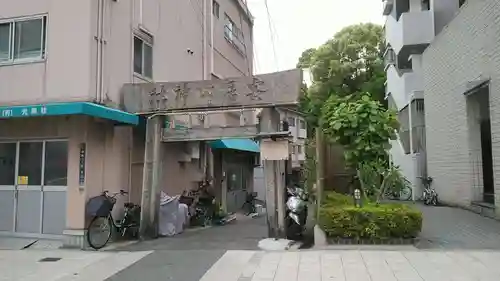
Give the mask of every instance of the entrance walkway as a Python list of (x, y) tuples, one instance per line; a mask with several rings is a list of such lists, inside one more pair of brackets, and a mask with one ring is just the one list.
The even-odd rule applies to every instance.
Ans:
[(153, 250), (258, 250), (258, 241), (267, 237), (267, 225), (265, 215), (254, 219), (240, 215), (236, 221), (224, 226), (215, 226), (204, 229), (189, 229), (185, 232), (176, 236), (172, 237), (163, 238), (147, 241), (137, 243), (124, 248), (118, 250), (134, 251)]
[(430, 207), (420, 204), (416, 206), (423, 212), (423, 227), (421, 235), (421, 242), (416, 246), (421, 249), (433, 249), (437, 248), (446, 249), (500, 249), (500, 222), (489, 218), (484, 217), (469, 211), (457, 208), (445, 207)]

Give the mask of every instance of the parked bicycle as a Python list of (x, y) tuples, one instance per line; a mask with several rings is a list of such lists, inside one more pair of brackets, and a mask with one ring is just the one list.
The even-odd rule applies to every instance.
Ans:
[(400, 190), (390, 189), (392, 188), (386, 189), (384, 194), (384, 198), (391, 200), (410, 201), (412, 198), (412, 189), (410, 185), (402, 187)]
[(424, 186), (424, 189), (422, 199), (425, 205), (431, 205), (435, 206), (438, 205), (438, 195), (436, 191), (431, 185), (433, 181), (432, 177), (426, 176), (428, 177), (417, 177), (421, 179)]
[(117, 195), (123, 196), (129, 193), (121, 189), (119, 192), (115, 192), (110, 195), (108, 191), (105, 191), (99, 196), (89, 199), (86, 210), (89, 215), (93, 217), (87, 229), (87, 240), (90, 247), (97, 250), (103, 248), (109, 241), (113, 233), (118, 233), (123, 237), (130, 235), (130, 237), (137, 237), (139, 229), (140, 215), (140, 206), (133, 203), (124, 203), (124, 215), (121, 220), (115, 221), (112, 215), (112, 211), (117, 200)]
[(257, 204), (264, 205), (264, 203), (262, 200), (258, 199), (257, 198), (258, 193), (256, 192), (247, 192), (246, 195), (244, 204), (243, 204), (241, 209), (245, 212), (245, 215), (249, 215), (257, 213), (257, 209), (256, 206)]
[(202, 180), (204, 181), (199, 182), (197, 189), (190, 190), (189, 192), (184, 192), (181, 196), (179, 202), (188, 205), (189, 209), (190, 217), (190, 225), (208, 226), (212, 225), (212, 222), (215, 216), (216, 212), (215, 196), (211, 192), (211, 181), (207, 180)]

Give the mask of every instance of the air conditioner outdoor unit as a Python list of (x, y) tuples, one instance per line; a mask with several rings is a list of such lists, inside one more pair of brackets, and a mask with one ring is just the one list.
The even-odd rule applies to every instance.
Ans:
[(187, 143), (188, 149), (188, 153), (189, 153), (191, 158), (196, 159), (200, 159), (200, 142), (196, 141), (194, 142), (189, 142)]
[(191, 155), (187, 154), (189, 153), (182, 152), (179, 156), (178, 158), (178, 162), (188, 163), (191, 162)]
[(190, 143), (183, 143), (181, 149), (181, 151), (178, 156), (178, 162), (183, 162), (183, 163), (187, 162), (191, 162), (192, 159), (191, 154)]

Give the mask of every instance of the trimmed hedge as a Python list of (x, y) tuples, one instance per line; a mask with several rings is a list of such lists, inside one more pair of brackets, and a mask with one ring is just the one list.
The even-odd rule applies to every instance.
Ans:
[(319, 224), (329, 237), (336, 238), (369, 239), (413, 238), (417, 236), (421, 230), (422, 224), (422, 215), (420, 211), (408, 205), (394, 203), (377, 205), (373, 203), (365, 202), (364, 206), (360, 208), (353, 206), (353, 202), (352, 197), (335, 193), (330, 193), (325, 196), (324, 202), (321, 206)]

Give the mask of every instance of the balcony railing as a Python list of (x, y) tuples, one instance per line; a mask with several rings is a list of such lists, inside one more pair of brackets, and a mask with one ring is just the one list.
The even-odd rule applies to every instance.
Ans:
[[(413, 149), (414, 153), (424, 152), (426, 149), (426, 135), (425, 126), (414, 126), (412, 131), (413, 145)], [(403, 146), (405, 154), (409, 154), (411, 149), (410, 146), (410, 134), (409, 130), (406, 130), (398, 132), (400, 141)]]
[(241, 31), (237, 30), (237, 32), (233, 31), (228, 25), (224, 25), (224, 35), (226, 40), (242, 55), (246, 55), (245, 52), (245, 44), (243, 40), (243, 35)]
[(383, 15), (386, 15), (384, 16), (390, 15), (394, 7), (394, 0), (384, 0), (383, 7)]
[(404, 46), (427, 45), (433, 40), (435, 34), (434, 30), (433, 11), (423, 10), (422, 11), (406, 12), (402, 14), (399, 20), (391, 16), (386, 19), (385, 29), (386, 43), (391, 45), (397, 55), (401, 50)]
[(389, 46), (385, 52), (384, 57), (384, 61), (385, 71), (391, 65), (396, 65), (396, 56), (394, 50), (391, 48)]
[(389, 66), (387, 69), (387, 84), (386, 93), (390, 93), (393, 98), (398, 110), (402, 109), (409, 103), (411, 95), (414, 94), (416, 98), (420, 98), (420, 95), (423, 91), (423, 78), (422, 74), (409, 70), (399, 70), (394, 66)]

